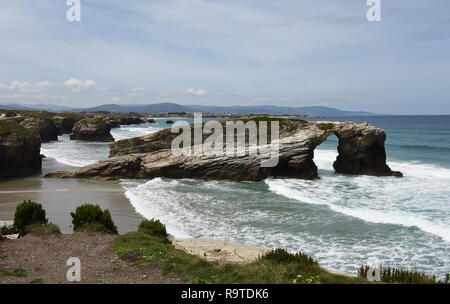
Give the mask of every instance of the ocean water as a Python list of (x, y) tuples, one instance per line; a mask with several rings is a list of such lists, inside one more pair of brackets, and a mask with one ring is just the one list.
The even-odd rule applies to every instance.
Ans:
[[(355, 275), (359, 266), (377, 258), (384, 266), (415, 268), (441, 277), (450, 272), (450, 116), (374, 116), (370, 117), (342, 117), (325, 119), (362, 122), (366, 121), (386, 130), (387, 134), (386, 148), (389, 166), (404, 173), (404, 178), (359, 176), (346, 176), (334, 173), (332, 164), (336, 157), (337, 138), (332, 136), (315, 150), (314, 160), (319, 169), (320, 179), (312, 181), (270, 178), (262, 182), (205, 181), (187, 179), (175, 180), (158, 178), (151, 180), (124, 180), (120, 183), (126, 190), (125, 194), (136, 211), (147, 218), (157, 218), (166, 224), (169, 232), (179, 237), (193, 237), (214, 238), (263, 246), (270, 248), (282, 247), (294, 252), (301, 251), (314, 257), (326, 268)], [(85, 165), (108, 157), (108, 144), (70, 141), (67, 136), (62, 136), (60, 142), (42, 145), (42, 153), (61, 162), (77, 166)], [(157, 123), (127, 126), (112, 130), (113, 137), (120, 139), (151, 133), (170, 126), (162, 120)]]

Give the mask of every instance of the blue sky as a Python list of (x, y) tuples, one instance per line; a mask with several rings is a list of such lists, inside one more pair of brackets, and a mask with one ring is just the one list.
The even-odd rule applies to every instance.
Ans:
[(107, 103), (140, 104), (163, 102), (175, 102), (183, 104), (232, 105), (259, 105), (266, 104), (290, 106), (324, 105), (349, 110), (359, 110), (393, 114), (450, 114), (450, 2), (446, 0), (381, 0), (381, 22), (368, 22), (366, 0), (252, 0), (171, 0), (157, 1), (81, 0), (81, 22), (67, 22), (66, 17), (66, 0), (0, 0), (0, 103), (52, 104), (82, 107)]

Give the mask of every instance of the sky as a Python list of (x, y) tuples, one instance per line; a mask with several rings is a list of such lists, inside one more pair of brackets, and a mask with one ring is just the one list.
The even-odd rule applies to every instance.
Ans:
[(81, 22), (69, 22), (65, 16), (69, 8), (65, 0), (0, 0), (0, 103), (43, 104), (83, 107), (105, 104), (148, 104), (162, 102), (175, 102), (181, 104), (224, 105), (328, 106), (346, 110), (358, 110), (390, 114), (450, 114), (450, 0), (381, 0), (381, 21), (369, 22), (367, 18), (367, 0), (167, 0), (160, 1), (81, 0)]

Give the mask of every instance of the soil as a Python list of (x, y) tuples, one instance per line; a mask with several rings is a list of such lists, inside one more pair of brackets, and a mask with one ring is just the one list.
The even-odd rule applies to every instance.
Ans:
[[(3, 239), (0, 243), (0, 270), (6, 270), (12, 273), (16, 269), (21, 268), (26, 271), (26, 276), (20, 277), (0, 274), (0, 284), (21, 283), (28, 283), (39, 278), (43, 283), (58, 284), (72, 283), (93, 284), (170, 284), (183, 283), (179, 277), (164, 277), (161, 267), (154, 265), (143, 267), (135, 266), (132, 260), (122, 260), (114, 253), (113, 242), (117, 235), (92, 232), (79, 232), (71, 234), (53, 234), (49, 235), (37, 234), (30, 234), (16, 240)], [(80, 259), (81, 267), (81, 282), (69, 282), (66, 277), (67, 271), (74, 265), (66, 266), (67, 260), (71, 257), (76, 257)]]

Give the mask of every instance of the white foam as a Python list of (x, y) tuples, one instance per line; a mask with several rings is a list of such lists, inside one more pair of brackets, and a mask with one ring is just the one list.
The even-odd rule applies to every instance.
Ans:
[[(349, 176), (330, 174), (321, 177), (321, 179), (314, 182), (289, 179), (271, 179), (265, 180), (271, 190), (276, 193), (303, 203), (329, 206), (331, 210), (369, 222), (373, 223), (401, 225), (407, 227), (416, 227), (426, 232), (439, 236), (445, 241), (450, 242), (450, 228), (447, 217), (450, 213), (450, 207), (446, 198), (450, 195), (450, 169), (441, 168), (431, 165), (409, 162), (392, 162), (388, 164), (395, 170), (400, 170), (405, 174), (405, 178), (358, 176)], [(332, 170), (332, 163), (337, 155), (337, 151), (325, 150), (316, 150), (314, 159), (319, 169)]]

